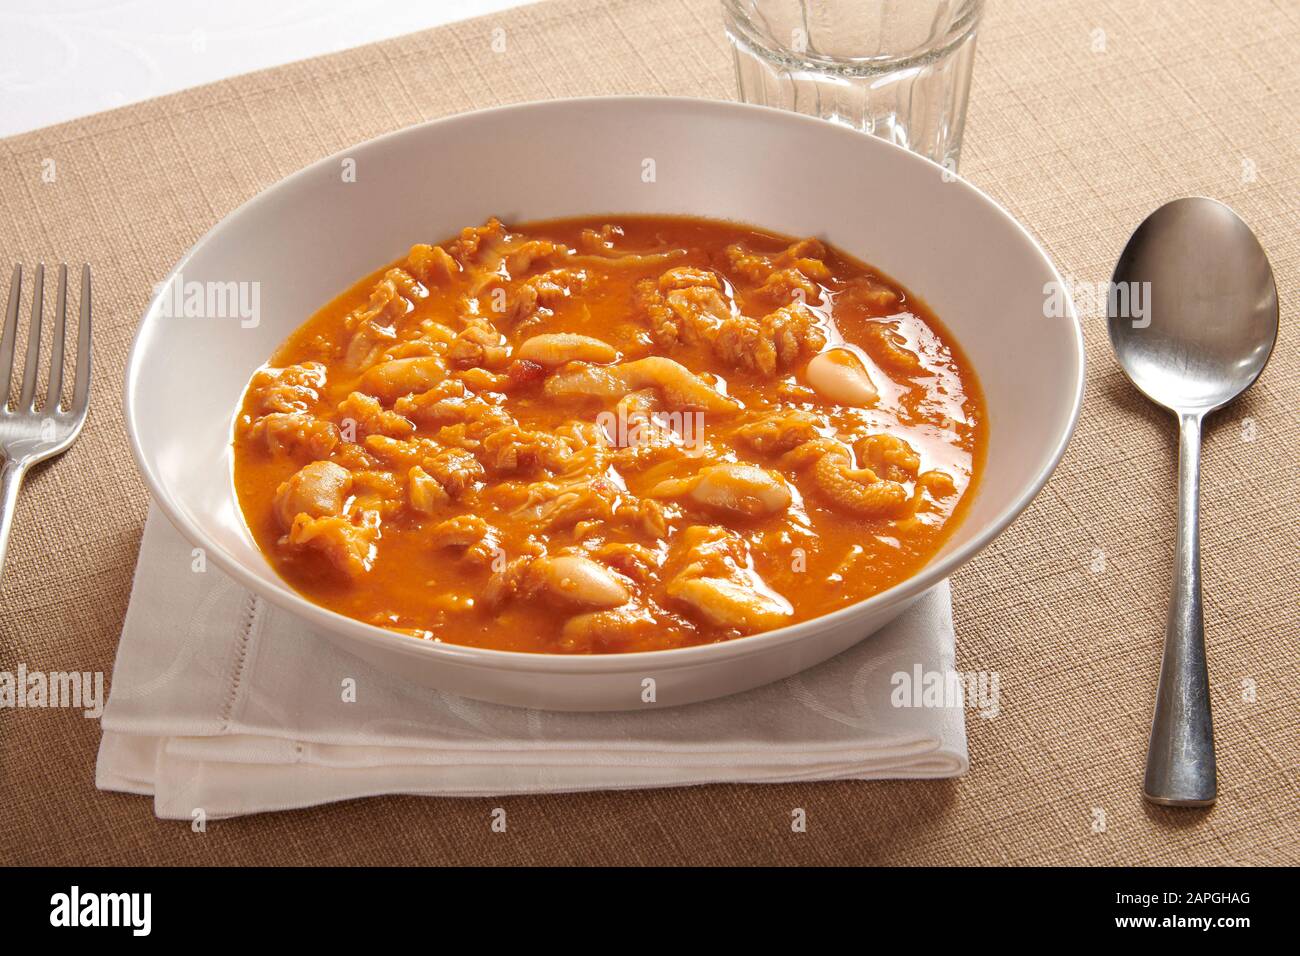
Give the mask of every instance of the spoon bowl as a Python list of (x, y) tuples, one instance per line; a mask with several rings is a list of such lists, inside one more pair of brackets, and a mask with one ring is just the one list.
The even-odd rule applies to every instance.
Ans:
[(1278, 331), (1278, 298), (1270, 262), (1252, 231), (1227, 205), (1205, 197), (1190, 197), (1169, 202), (1152, 213), (1136, 230), (1118, 260), (1113, 279), (1108, 329), (1116, 356), (1130, 379), (1149, 399), (1175, 412), (1196, 411), (1204, 414), (1223, 406), (1256, 381), (1270, 356)]

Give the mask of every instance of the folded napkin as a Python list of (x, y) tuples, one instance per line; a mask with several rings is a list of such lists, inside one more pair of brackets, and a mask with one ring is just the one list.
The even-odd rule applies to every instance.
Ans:
[[(102, 789), (153, 795), (159, 818), (190, 819), (198, 809), (211, 819), (387, 793), (465, 796), (657, 787), (720, 782), (763, 782), (956, 776), (968, 767), (962, 707), (895, 707), (891, 701), (895, 674), (950, 673), (955, 661), (948, 585), (941, 583), (889, 626), (831, 661), (789, 679), (732, 697), (677, 708), (623, 713), (555, 713), (482, 703), (414, 685), (374, 669), (309, 630), (302, 622), (242, 589), (213, 567), (196, 573), (190, 546), (156, 509), (148, 518), (103, 720), (96, 783)], [(354, 680), (355, 701), (344, 700), (346, 678)]]

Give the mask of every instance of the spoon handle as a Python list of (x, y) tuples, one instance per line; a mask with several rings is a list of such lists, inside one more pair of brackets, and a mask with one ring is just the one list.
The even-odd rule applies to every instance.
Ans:
[(1163, 658), (1146, 764), (1143, 796), (1156, 804), (1175, 806), (1208, 806), (1216, 799), (1216, 769), (1201, 602), (1199, 536), (1199, 468), (1202, 414), (1180, 413), (1178, 534), (1175, 552), (1173, 588), (1167, 621)]

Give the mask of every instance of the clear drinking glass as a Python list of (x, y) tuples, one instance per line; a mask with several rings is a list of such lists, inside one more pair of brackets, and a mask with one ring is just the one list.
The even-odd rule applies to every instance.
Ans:
[(723, 0), (725, 26), (734, 51), (739, 97), (746, 102), (783, 108), (824, 118), (885, 138), (930, 158), (955, 172), (959, 157), (982, 0)]

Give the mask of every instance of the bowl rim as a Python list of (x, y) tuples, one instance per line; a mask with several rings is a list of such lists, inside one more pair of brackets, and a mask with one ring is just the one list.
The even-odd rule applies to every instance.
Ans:
[(251, 213), (274, 192), (358, 152), (429, 127), (452, 126), (491, 114), (570, 108), (575, 106), (687, 108), (704, 112), (769, 114), (773, 121), (805, 125), (871, 143), (867, 148), (894, 149), (961, 184), (1029, 243), (1061, 288), (1065, 284), (1054, 262), (1034, 236), (992, 197), (948, 168), (896, 144), (826, 120), (771, 107), (694, 97), (650, 95), (607, 95), (529, 101), (454, 114), (403, 127), (347, 147), (287, 175), (249, 198), (208, 229), (182, 256), (156, 287), (132, 340), (123, 388), (123, 412), (131, 452), (155, 503), (187, 541), (205, 548), (208, 557), (244, 588), (286, 610), (331, 637), (342, 636), (403, 654), (440, 658), (444, 663), (515, 671), (594, 675), (635, 671), (653, 673), (764, 653), (800, 640), (870, 610), (884, 611), (905, 604), (945, 579), (990, 544), (1024, 511), (1054, 473), (1077, 426), (1084, 394), (1086, 357), (1081, 322), (1072, 300), (1066, 303), (1073, 336), (1074, 377), (1070, 413), (1044, 466), (1015, 499), (969, 541), (890, 588), (841, 609), (780, 628), (715, 643), (668, 649), (605, 654), (573, 655), (504, 650), (427, 640), (369, 624), (317, 605), (282, 582), (270, 585), (228, 554), (176, 506), (141, 445), (137, 420), (137, 393), (148, 337), (159, 320), (156, 312), (163, 291), (191, 259), (228, 224)]

